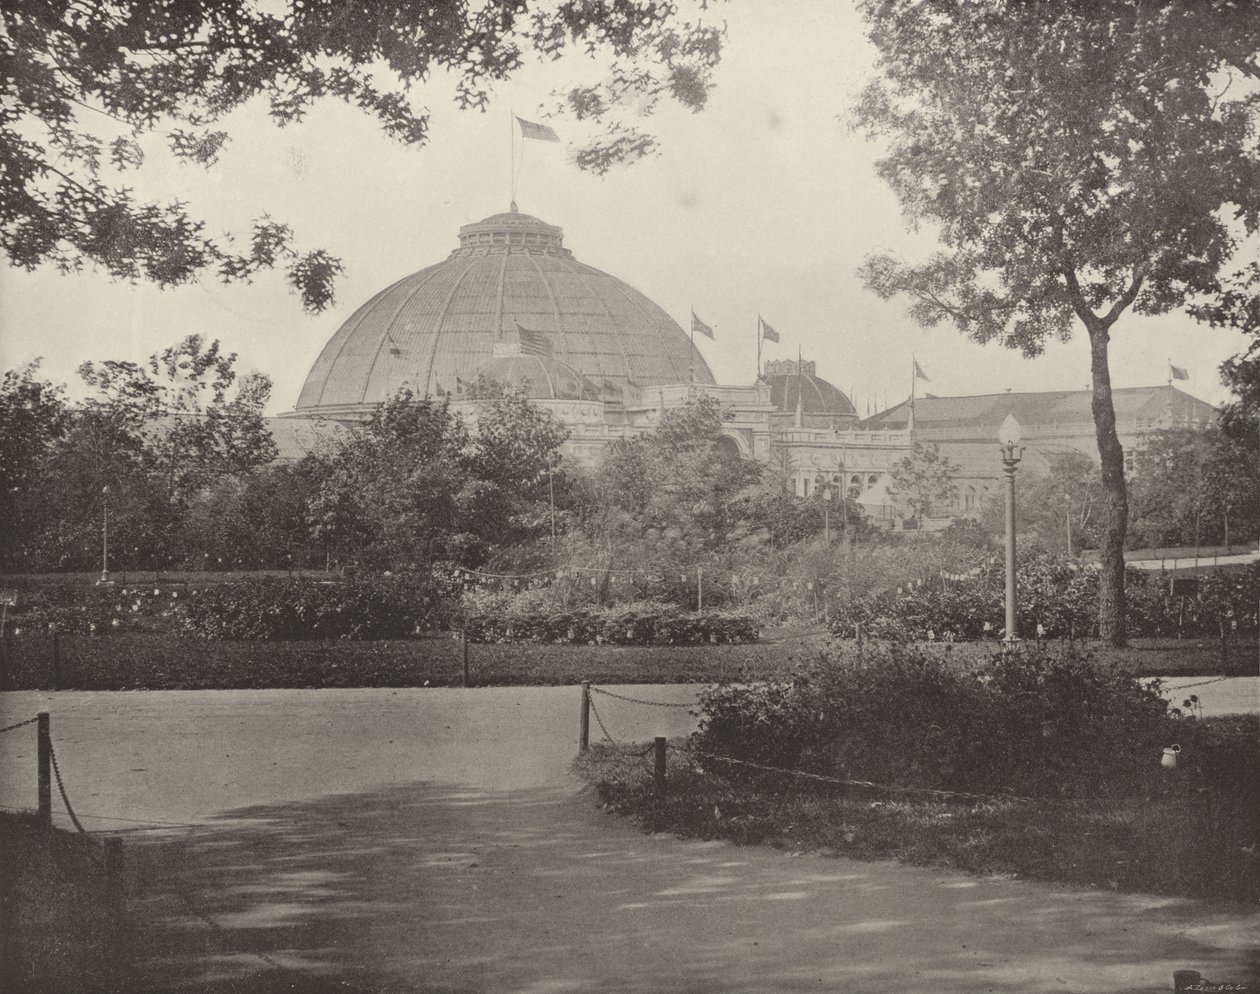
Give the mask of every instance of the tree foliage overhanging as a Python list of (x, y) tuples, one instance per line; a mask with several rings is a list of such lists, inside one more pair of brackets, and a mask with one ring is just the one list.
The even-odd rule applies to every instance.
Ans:
[(1094, 410), (1104, 495), (1100, 514), (1104, 571), (1100, 600), (1100, 627), (1109, 640), (1124, 639), (1123, 555), (1127, 510), (1123, 454), (1116, 431), (1107, 348), (1112, 329), (1125, 311), (1158, 315), (1221, 294), (1240, 234), (1260, 231), (1260, 158), (1257, 154), (1257, 122), (1260, 117), (1260, 21), (1250, 3), (1237, 0), (1114, 0), (1070, 5), (1051, 0), (920, 3), (913, 0), (867, 0), (863, 5), (878, 58), (879, 77), (867, 89), (857, 117), (869, 133), (888, 145), (879, 172), (895, 191), (911, 224), (932, 226), (945, 249), (925, 263), (908, 264), (889, 255), (873, 255), (864, 266), (865, 282), (882, 297), (908, 296), (913, 317), (929, 327), (947, 321), (978, 342), (994, 341), (1036, 357), (1050, 339), (1067, 339), (1079, 321), (1089, 335)]
[(128, 178), (156, 153), (208, 168), (221, 155), (231, 136), (220, 126), (227, 113), (261, 99), (278, 127), (298, 122), (318, 100), (337, 99), (373, 118), (387, 136), (420, 147), (430, 139), (430, 112), (416, 103), (416, 89), (448, 76), (459, 108), (485, 110), (494, 86), (508, 79), (530, 59), (553, 62), (570, 52), (608, 60), (608, 74), (598, 83), (573, 85), (562, 95), (566, 112), (598, 125), (596, 135), (574, 155), (579, 166), (597, 172), (650, 153), (656, 141), (627, 118), (627, 106), (647, 114), (664, 98), (695, 110), (704, 107), (724, 30), (703, 17), (704, 2), (690, 16), (662, 0), (567, 0), (553, 5), (520, 0), (428, 3), (292, 0), (276, 5), (254, 0), (157, 0), (131, 4), (113, 0), (17, 0), (0, 7), (0, 246), (13, 264), (30, 270), (49, 262), (67, 273), (95, 265), (117, 278), (177, 286), (207, 272), (226, 282), (248, 280), (262, 269), (282, 268), (310, 311), (330, 305), (341, 262), (323, 249), (300, 251), (285, 223), (262, 215), (238, 240), (214, 238), (186, 203), (152, 202), (140, 198)]

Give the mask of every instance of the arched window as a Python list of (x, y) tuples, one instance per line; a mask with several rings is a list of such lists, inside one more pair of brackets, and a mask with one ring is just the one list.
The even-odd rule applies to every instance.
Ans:
[(964, 502), (965, 509), (969, 511), (976, 507), (976, 490), (974, 486), (968, 486), (965, 493)]
[(869, 486), (874, 486), (879, 480), (878, 474), (871, 474), (868, 478), (867, 482)]

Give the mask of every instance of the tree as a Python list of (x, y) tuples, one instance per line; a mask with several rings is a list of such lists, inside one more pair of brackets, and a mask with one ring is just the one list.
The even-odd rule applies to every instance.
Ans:
[[(447, 400), (419, 399), (405, 388), (387, 402), (329, 458), (329, 468), (309, 509), (315, 536), (339, 556), (373, 567), (392, 568), (423, 565), (445, 558), (471, 566), (479, 565), (496, 549), (540, 535), (550, 529), (548, 467), (554, 475), (560, 464), (559, 447), (567, 437), (567, 429), (520, 395), (510, 392), (485, 402), (472, 429), (450, 410)], [(561, 499), (564, 495), (564, 478), (559, 477)]]
[(604, 122), (601, 133), (575, 154), (578, 166), (598, 172), (649, 153), (655, 140), (621, 119), (626, 107), (648, 113), (664, 98), (696, 110), (703, 107), (721, 48), (722, 28), (686, 20), (674, 5), (651, 0), (576, 0), (548, 5), (521, 0), (416, 4), (396, 1), (296, 0), (270, 5), (251, 0), (157, 0), (140, 4), (107, 0), (20, 0), (0, 6), (0, 108), (0, 243), (13, 264), (30, 270), (47, 262), (68, 273), (95, 264), (117, 278), (178, 286), (208, 271), (226, 282), (248, 280), (261, 270), (282, 267), (310, 311), (330, 305), (341, 262), (323, 250), (299, 252), (288, 225), (264, 216), (242, 238), (215, 240), (183, 202), (140, 202), (125, 181), (164, 138), (162, 153), (206, 168), (213, 165), (231, 136), (218, 126), (229, 113), (256, 99), (264, 100), (277, 126), (298, 122), (318, 99), (337, 98), (373, 117), (390, 138), (420, 147), (429, 140), (429, 112), (412, 105), (413, 88), (440, 72), (454, 76), (454, 98), (461, 108), (485, 110), (492, 86), (511, 77), (530, 58), (554, 61), (570, 50), (611, 59), (607, 80), (568, 89), (564, 105), (577, 119)]
[(13, 568), (20, 563), (19, 551), (23, 532), (30, 523), (28, 514), (34, 508), (28, 497), (36, 487), (39, 473), (53, 448), (65, 437), (71, 422), (70, 412), (62, 388), (37, 378), (38, 362), (33, 362), (20, 369), (6, 371), (0, 384), (0, 524), (0, 555), (6, 568)]
[(1042, 1), (921, 4), (910, 0), (865, 0), (863, 6), (879, 56), (880, 76), (865, 93), (858, 117), (870, 134), (889, 143), (878, 170), (897, 195), (912, 225), (932, 224), (946, 250), (920, 265), (906, 265), (885, 254), (868, 259), (863, 272), (868, 285), (882, 297), (909, 296), (912, 316), (929, 327), (946, 320), (978, 342), (994, 341), (1036, 357), (1050, 338), (1068, 338), (1078, 322), (1088, 335), (1093, 386), (1093, 411), (1103, 487), (1099, 620), (1102, 636), (1117, 643), (1124, 640), (1124, 546), (1127, 506), (1123, 453), (1116, 433), (1108, 357), (1109, 338), (1123, 313), (1161, 314), (1184, 305), (1195, 295), (1219, 293), (1221, 268), (1230, 261), (1238, 232), (1260, 229), (1260, 193), (1255, 138), (1260, 92), (1255, 86), (1230, 87), (1239, 75), (1260, 78), (1260, 21), (1242, 0), (1109, 0), (1091, 5)]
[(1254, 435), (1235, 437), (1216, 425), (1203, 428), (1171, 429), (1152, 433), (1136, 457), (1133, 483), (1134, 533), (1145, 544), (1153, 546), (1193, 545), (1231, 541), (1254, 535), (1260, 512), (1257, 495), (1260, 490), (1260, 472)]
[(126, 451), (161, 482), (168, 501), (178, 506), (222, 476), (243, 476), (272, 461), (277, 453), (262, 411), (272, 391), (270, 378), (255, 372), (238, 377), (235, 370), (236, 354), (223, 354), (218, 341), (208, 343), (199, 335), (190, 335), (176, 345), (151, 356), (145, 364), (114, 360), (80, 365), (78, 374), (97, 394), (85, 404), (85, 414), (119, 434), (119, 451)]
[[(1020, 474), (1018, 508), (1020, 532), (1034, 534), (1040, 545), (1052, 550), (1068, 550), (1069, 532), (1072, 552), (1097, 547), (1099, 539), (1098, 509), (1102, 501), (1101, 475), (1097, 464), (1084, 452), (1066, 451), (1052, 454), (1048, 457), (1049, 471), (1045, 476)], [(1004, 532), (1004, 503), (1000, 500), (991, 500), (982, 512), (982, 523), (989, 534), (999, 535)]]
[(925, 444), (915, 440), (910, 453), (890, 468), (888, 491), (889, 495), (903, 497), (915, 516), (920, 519), (930, 516), (933, 507), (952, 503), (957, 497), (956, 478), (961, 468), (942, 453), (936, 443)]

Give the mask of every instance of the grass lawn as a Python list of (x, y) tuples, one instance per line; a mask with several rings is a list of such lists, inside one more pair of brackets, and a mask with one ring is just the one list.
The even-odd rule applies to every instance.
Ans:
[[(982, 875), (999, 874), (1102, 888), (1255, 903), (1260, 896), (1260, 858), (1256, 854), (1260, 828), (1253, 816), (1257, 793), (1255, 762), (1239, 762), (1244, 780), (1206, 790), (1189, 771), (1167, 771), (1167, 779), (1152, 796), (1079, 802), (947, 799), (915, 793), (820, 785), (794, 777), (755, 773), (739, 776), (730, 765), (689, 754), (684, 741), (674, 741), (668, 753), (666, 798), (654, 797), (650, 759), (633, 753), (636, 747), (595, 746), (577, 760), (576, 768), (608, 809), (634, 817), (646, 831), (673, 833), (685, 838), (716, 839), (862, 859), (894, 858), (916, 865), (945, 867)], [(1235, 750), (1252, 752), (1260, 733), (1260, 717), (1229, 716), (1210, 720), (1212, 735)]]
[[(5, 636), (0, 664), (0, 688), (113, 690), (338, 687), (459, 686), (462, 681), (462, 645), (456, 637), (440, 636), (402, 640), (278, 642), (207, 641), (157, 633), (125, 633), (102, 637), (61, 635), (56, 643), (50, 636)], [(825, 648), (825, 635), (787, 632), (772, 633), (760, 644), (724, 646), (667, 647), (469, 644), (470, 684), (478, 686), (571, 685), (586, 679), (596, 683), (708, 683), (780, 676), (791, 671), (797, 659)], [(1136, 675), (1175, 676), (1256, 675), (1256, 645), (1232, 644), (1224, 667), (1217, 642), (1138, 639), (1124, 650), (1094, 645), (1097, 657)], [(996, 643), (962, 643), (936, 648), (964, 665), (995, 652)]]

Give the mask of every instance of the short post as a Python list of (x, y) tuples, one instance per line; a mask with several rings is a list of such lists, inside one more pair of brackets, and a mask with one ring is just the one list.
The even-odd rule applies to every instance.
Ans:
[(590, 694), (590, 681), (583, 681), (581, 685), (581, 699), (579, 745), (579, 751), (583, 753), (589, 750), (590, 708), (591, 699)]
[(52, 749), (50, 729), (50, 716), (48, 712), (40, 712), (37, 716), (37, 727), (38, 803), (38, 822), (46, 827), (51, 827), (51, 763)]
[(59, 633), (54, 631), (52, 637), (52, 663), (51, 674), (52, 690), (56, 691), (60, 689), (60, 656)]
[(697, 567), (697, 612), (703, 612), (703, 567)]
[(857, 646), (861, 648), (863, 644), (863, 627), (861, 622), (857, 622), (855, 625), (855, 634)]
[(667, 739), (661, 735), (654, 738), (654, 781), (655, 795), (657, 799), (663, 799), (666, 794), (666, 759)]
[(466, 689), (469, 685), (469, 645), (466, 628), (461, 628), (462, 658), (462, 686)]

